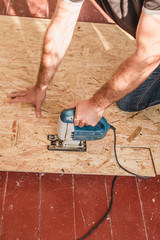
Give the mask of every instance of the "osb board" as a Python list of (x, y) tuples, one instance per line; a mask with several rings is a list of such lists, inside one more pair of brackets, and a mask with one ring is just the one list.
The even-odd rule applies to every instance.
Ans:
[[(23, 90), (27, 87), (31, 87), (35, 83), (39, 65), (44, 34), (50, 21), (48, 20), (13, 17), (6, 17), (2, 16), (0, 20), (1, 33), (0, 38), (0, 90), (1, 94), (0, 101), (0, 170), (16, 171), (49, 172), (59, 173), (59, 172), (83, 174), (113, 174), (126, 175), (126, 173), (118, 167), (114, 157), (113, 144), (113, 131), (109, 130), (107, 136), (102, 140), (87, 143), (88, 147), (87, 153), (63, 152), (49, 152), (47, 149), (48, 142), (47, 135), (57, 133), (57, 125), (59, 114), (63, 109), (68, 107), (71, 103), (85, 98), (89, 98), (105, 81), (107, 81), (122, 61), (134, 51), (136, 42), (114, 25), (109, 25), (86, 23), (77, 23), (73, 39), (71, 44), (48, 90), (46, 100), (43, 105), (42, 110), (42, 116), (39, 120), (35, 117), (34, 108), (31, 104), (19, 103), (12, 105), (8, 103), (7, 93), (17, 90)], [(159, 118), (160, 114), (159, 107), (155, 107), (147, 110), (136, 113), (127, 113), (119, 110), (115, 105), (113, 105), (105, 111), (104, 115), (108, 121), (117, 128), (117, 153), (121, 164), (129, 170), (141, 175), (155, 176), (154, 163), (156, 166), (156, 170), (160, 172), (159, 162), (157, 151), (160, 145), (160, 127)]]

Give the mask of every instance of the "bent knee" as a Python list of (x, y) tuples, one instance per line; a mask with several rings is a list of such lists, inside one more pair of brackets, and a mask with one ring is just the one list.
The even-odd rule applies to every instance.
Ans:
[(124, 105), (123, 102), (120, 100), (116, 102), (116, 104), (120, 110), (125, 111), (129, 112), (128, 111), (128, 108), (125, 103)]
[(123, 98), (123, 99), (120, 100), (116, 102), (117, 105), (120, 110), (128, 112), (134, 112), (142, 110), (143, 109), (138, 109), (135, 103), (129, 101), (125, 101), (127, 100)]

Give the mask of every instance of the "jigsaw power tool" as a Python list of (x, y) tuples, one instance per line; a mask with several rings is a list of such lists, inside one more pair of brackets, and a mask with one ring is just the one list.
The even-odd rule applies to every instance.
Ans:
[(87, 148), (86, 141), (92, 141), (101, 139), (105, 137), (107, 132), (110, 128), (110, 125), (103, 116), (97, 125), (93, 127), (91, 126), (85, 126), (81, 128), (77, 126), (74, 126), (74, 121), (75, 109), (66, 109), (68, 110), (64, 110), (61, 112), (58, 124), (58, 135), (48, 135), (48, 140), (50, 140), (52, 144), (48, 146), (48, 150), (61, 151), (78, 151), (82, 152), (86, 151)]

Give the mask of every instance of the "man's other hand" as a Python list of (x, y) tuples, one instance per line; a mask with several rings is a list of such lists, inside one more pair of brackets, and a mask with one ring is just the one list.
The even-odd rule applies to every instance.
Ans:
[(100, 109), (99, 105), (98, 107), (97, 105), (93, 98), (90, 99), (81, 101), (74, 104), (68, 107), (71, 108), (76, 108), (76, 110), (74, 120), (74, 125), (76, 126), (83, 127), (84, 125), (87, 126), (89, 125), (94, 126), (100, 121), (103, 115), (104, 110)]
[(41, 117), (41, 107), (43, 102), (44, 102), (46, 95), (46, 90), (42, 90), (38, 87), (34, 86), (34, 87), (25, 91), (21, 91), (13, 92), (9, 94), (8, 95), (9, 98), (11, 98), (9, 102), (10, 103), (22, 102), (31, 103), (35, 105), (35, 111), (36, 117)]

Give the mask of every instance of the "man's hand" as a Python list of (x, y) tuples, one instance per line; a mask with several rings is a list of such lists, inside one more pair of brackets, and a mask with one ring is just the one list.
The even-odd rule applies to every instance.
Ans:
[(94, 126), (100, 121), (103, 115), (104, 110), (100, 109), (99, 105), (98, 107), (97, 105), (93, 98), (90, 99), (81, 101), (70, 106), (68, 107), (71, 108), (76, 108), (76, 110), (74, 120), (74, 125), (76, 126), (83, 127), (84, 125), (87, 126), (89, 125)]
[(35, 86), (34, 87), (25, 91), (13, 92), (7, 96), (12, 99), (8, 102), (10, 103), (23, 102), (30, 103), (34, 104), (36, 109), (35, 110), (36, 117), (40, 117), (41, 115), (41, 107), (43, 102), (44, 102), (46, 95), (46, 90), (41, 90), (39, 87)]

